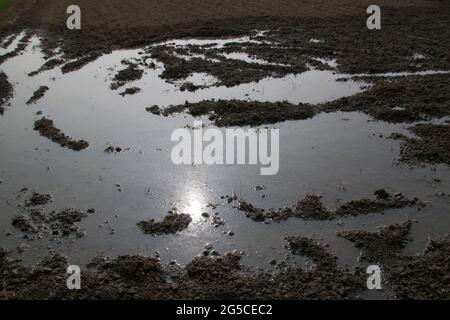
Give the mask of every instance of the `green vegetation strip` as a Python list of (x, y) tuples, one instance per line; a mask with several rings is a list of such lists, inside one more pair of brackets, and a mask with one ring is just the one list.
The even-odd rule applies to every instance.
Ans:
[(0, 11), (2, 11), (9, 7), (13, 2), (13, 0), (0, 0)]

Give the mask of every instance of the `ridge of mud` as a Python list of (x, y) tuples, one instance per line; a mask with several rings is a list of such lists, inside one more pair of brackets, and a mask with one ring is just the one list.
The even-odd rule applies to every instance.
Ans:
[(61, 130), (54, 127), (53, 121), (44, 117), (39, 120), (35, 121), (34, 128), (37, 131), (43, 136), (49, 139), (63, 147), (65, 147), (75, 151), (80, 151), (87, 148), (89, 145), (88, 141), (80, 140), (76, 141), (65, 135)]
[(45, 94), (49, 89), (49, 87), (45, 86), (40, 86), (34, 93), (32, 97), (28, 100), (26, 104), (31, 104), (36, 102), (42, 98), (43, 98)]
[(391, 209), (397, 209), (414, 206), (423, 206), (417, 198), (410, 199), (400, 193), (391, 194), (382, 189), (375, 191), (375, 199), (368, 199), (352, 200), (341, 205), (334, 211), (325, 208), (321, 201), (321, 197), (316, 195), (307, 195), (296, 203), (290, 207), (286, 207), (275, 210), (258, 208), (242, 199), (238, 199), (238, 204), (237, 209), (244, 212), (247, 217), (257, 222), (280, 222), (292, 217), (308, 220), (332, 220), (348, 216), (357, 216), (380, 212)]
[(256, 126), (264, 124), (272, 124), (289, 120), (303, 120), (311, 118), (321, 112), (354, 112), (358, 111), (366, 113), (376, 119), (393, 123), (408, 122), (438, 118), (450, 115), (450, 91), (445, 89), (450, 86), (450, 75), (444, 74), (436, 75), (400, 77), (392, 79), (380, 79), (367, 91), (348, 97), (325, 103), (314, 105), (301, 103), (297, 105), (286, 102), (267, 102), (232, 100), (207, 100), (196, 103), (187, 102), (181, 105), (171, 106), (157, 110), (153, 106), (152, 113), (159, 113), (165, 116), (178, 113), (185, 112), (195, 117), (206, 115), (218, 126)]
[[(187, 113), (195, 117), (206, 115), (219, 127), (226, 126), (243, 126), (247, 125), (256, 126), (264, 124), (271, 124), (287, 120), (302, 120), (312, 118), (315, 114), (314, 108), (306, 104), (296, 105), (286, 102), (279, 102), (275, 103), (251, 101), (231, 100), (208, 100), (197, 103), (191, 103), (187, 102), (183, 105), (171, 106), (160, 111), (165, 116), (176, 113), (187, 111)], [(155, 113), (155, 107), (152, 107), (152, 113)]]
[(1, 71), (0, 72), (0, 115), (4, 113), (4, 106), (7, 102), (12, 96), (13, 92), (13, 88), (11, 84), (8, 81), (6, 74)]
[(192, 221), (191, 215), (185, 214), (181, 214), (174, 213), (172, 214), (166, 215), (162, 221), (157, 222), (153, 219), (146, 221), (142, 221), (137, 223), (138, 227), (142, 230), (143, 233), (148, 234), (155, 235), (170, 234), (174, 234), (187, 228)]
[(128, 67), (119, 71), (113, 78), (114, 82), (110, 86), (112, 90), (116, 90), (124, 85), (129, 82), (134, 81), (141, 79), (144, 73), (144, 70), (139, 69), (137, 65), (137, 64), (132, 63), (128, 63)]

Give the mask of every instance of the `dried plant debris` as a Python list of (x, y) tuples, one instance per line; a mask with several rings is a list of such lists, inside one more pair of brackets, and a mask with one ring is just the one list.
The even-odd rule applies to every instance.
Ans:
[(400, 154), (401, 154), (400, 160), (410, 163), (422, 162), (435, 164), (442, 163), (450, 165), (450, 125), (418, 124), (408, 129), (418, 137), (416, 138), (409, 138), (405, 136), (400, 136), (399, 138), (402, 142)]
[(0, 71), (0, 114), (4, 114), (4, 106), (12, 96), (13, 92), (13, 88), (11, 84), (8, 81), (6, 74)]
[(156, 235), (167, 234), (174, 234), (187, 228), (192, 220), (191, 216), (187, 214), (181, 214), (173, 213), (166, 216), (162, 221), (158, 222), (153, 219), (146, 221), (142, 221), (137, 224), (142, 231), (146, 234)]
[(410, 221), (381, 228), (379, 231), (372, 233), (364, 231), (349, 231), (337, 233), (338, 235), (355, 243), (355, 246), (362, 250), (362, 259), (370, 263), (377, 263), (381, 264), (382, 271), (385, 276), (385, 285), (391, 289), (395, 298), (400, 299), (450, 299), (450, 238), (448, 235), (440, 240), (429, 240), (422, 254), (416, 255), (406, 255), (401, 252), (408, 239), (411, 226)]
[(332, 211), (323, 206), (320, 196), (314, 195), (307, 195), (293, 206), (281, 208), (277, 210), (269, 209), (262, 209), (256, 207), (242, 199), (238, 199), (239, 204), (237, 208), (245, 213), (247, 217), (255, 221), (264, 222), (271, 222), (269, 221), (279, 222), (292, 217), (308, 220), (331, 220), (343, 217), (365, 215), (372, 213), (382, 212), (391, 209), (398, 209), (415, 205), (420, 206), (424, 205), (416, 198), (410, 199), (400, 193), (391, 194), (383, 189), (375, 191), (375, 199), (368, 199), (353, 200), (340, 205), (336, 210)]
[(44, 117), (39, 120), (35, 121), (34, 128), (37, 131), (43, 136), (49, 139), (63, 147), (68, 148), (75, 151), (80, 151), (87, 148), (89, 145), (88, 141), (80, 140), (76, 141), (67, 136), (59, 129), (55, 127), (52, 120), (51, 120)]
[(42, 98), (49, 89), (49, 87), (45, 86), (40, 86), (34, 93), (32, 97), (27, 101), (27, 104), (31, 104), (36, 102)]
[[(229, 101), (225, 100), (210, 100), (197, 103), (186, 103), (182, 105), (168, 107), (162, 111), (162, 115), (168, 115), (176, 113), (185, 112), (195, 117), (206, 115), (219, 127), (226, 126), (256, 126), (264, 124), (271, 124), (288, 120), (302, 120), (310, 118), (314, 116), (315, 112), (313, 107), (309, 105), (296, 105), (286, 102), (281, 102), (273, 103), (267, 102), (247, 101), (233, 100)], [(153, 106), (152, 113), (156, 114), (157, 109)]]

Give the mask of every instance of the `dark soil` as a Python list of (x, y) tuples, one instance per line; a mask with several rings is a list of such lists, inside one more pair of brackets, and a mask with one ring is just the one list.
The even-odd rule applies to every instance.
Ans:
[(49, 89), (49, 87), (45, 86), (40, 86), (34, 93), (32, 97), (27, 101), (27, 104), (31, 104), (34, 103), (42, 98)]
[(65, 237), (72, 235), (79, 237), (85, 236), (78, 223), (89, 216), (88, 214), (72, 209), (64, 209), (59, 212), (53, 211), (49, 213), (44, 213), (43, 209), (30, 209), (27, 214), (20, 214), (15, 217), (12, 222), (12, 225), (19, 230), (27, 234), (26, 238), (30, 240), (37, 238), (41, 238), (44, 234), (50, 237), (54, 237), (58, 236)]
[(303, 120), (311, 118), (321, 112), (334, 112), (338, 111), (351, 112), (359, 111), (370, 115), (376, 119), (394, 123), (409, 122), (439, 118), (450, 115), (450, 91), (445, 89), (450, 86), (450, 75), (441, 74), (439, 75), (401, 77), (392, 79), (378, 79), (375, 85), (369, 90), (350, 97), (343, 98), (330, 102), (316, 105), (304, 104), (295, 105), (287, 102), (251, 102), (235, 100), (231, 101), (218, 100), (218, 101), (211, 100), (169, 107), (165, 109), (160, 108), (159, 113), (166, 115), (182, 112), (186, 112), (196, 117), (206, 115), (218, 126), (237, 126), (271, 124), (288, 120)]
[(129, 63), (127, 68), (119, 71), (115, 76), (114, 78), (114, 82), (115, 83), (111, 84), (111, 89), (115, 90), (123, 86), (127, 83), (133, 81), (135, 81), (141, 79), (144, 72), (143, 70), (139, 69), (137, 65), (133, 63)]
[(196, 257), (185, 267), (174, 265), (164, 265), (156, 258), (136, 256), (123, 256), (113, 259), (99, 257), (93, 260), (82, 274), (82, 289), (71, 291), (66, 288), (67, 275), (66, 271), (69, 261), (64, 256), (57, 254), (50, 256), (37, 265), (29, 267), (16, 260), (12, 260), (7, 257), (7, 253), (4, 249), (0, 255), (0, 271), (4, 278), (0, 285), (0, 299), (40, 299), (44, 298), (59, 299), (223, 299), (341, 299), (357, 298), (363, 287), (363, 282), (358, 275), (335, 269), (321, 269), (303, 270), (297, 267), (286, 266), (273, 273), (257, 272), (248, 269), (240, 264), (240, 255), (232, 253), (217, 257)]
[(124, 91), (119, 94), (123, 97), (125, 97), (127, 95), (133, 95), (140, 92), (141, 90), (140, 88), (136, 87), (131, 87), (133, 88), (128, 88)]
[(45, 212), (45, 205), (49, 203), (52, 198), (49, 194), (41, 194), (34, 192), (29, 199), (25, 202), (23, 206), (19, 206), (23, 212), (15, 216), (12, 221), (12, 225), (17, 229), (25, 233), (25, 237), (29, 240), (39, 239), (46, 235), (51, 238), (59, 236), (64, 237), (72, 235), (76, 235), (78, 238), (84, 236), (84, 233), (79, 224), (82, 220), (88, 217), (88, 214), (95, 213), (95, 209), (90, 209), (85, 213), (78, 210), (67, 208), (57, 212), (58, 211)]
[(416, 138), (400, 137), (403, 141), (401, 147), (401, 160), (411, 163), (423, 162), (435, 164), (442, 163), (450, 165), (450, 125), (418, 124), (408, 129), (418, 137)]
[(30, 207), (31, 206), (39, 206), (46, 205), (52, 198), (50, 195), (46, 194), (41, 194), (34, 192), (36, 193), (33, 193), (29, 200), (26, 202), (26, 206)]
[(281, 208), (277, 210), (270, 209), (268, 210), (254, 207), (253, 205), (239, 198), (238, 209), (244, 212), (247, 217), (255, 221), (262, 222), (271, 222), (269, 221), (279, 222), (292, 217), (308, 220), (331, 220), (341, 218), (341, 217), (366, 215), (372, 213), (382, 212), (386, 210), (415, 206), (423, 206), (417, 198), (410, 199), (400, 193), (394, 194), (388, 193), (382, 189), (375, 192), (375, 199), (363, 199), (350, 201), (343, 204), (333, 211), (326, 208), (322, 204), (320, 196), (312, 195), (307, 195), (293, 206)]
[(450, 115), (450, 91), (446, 89), (450, 86), (450, 75), (446, 74), (435, 74), (437, 75), (400, 77), (391, 79), (378, 79), (373, 87), (369, 90), (347, 98), (342, 98), (319, 106), (320, 110), (328, 112), (341, 111), (349, 112), (356, 111), (361, 111), (370, 115), (378, 120), (396, 123), (407, 122), (411, 122), (433, 118), (438, 118)]
[(65, 62), (65, 60), (60, 58), (52, 58), (48, 60), (37, 70), (32, 72), (31, 71), (28, 75), (31, 77), (32, 77), (42, 72), (54, 69), (55, 68), (64, 64)]
[(13, 89), (12, 85), (8, 82), (8, 78), (7, 77), (4, 73), (0, 71), (0, 114), (4, 114), (4, 106), (11, 97), (12, 97)]
[(289, 245), (289, 248), (293, 254), (298, 254), (309, 258), (316, 264), (318, 268), (327, 269), (336, 269), (336, 264), (337, 258), (326, 251), (324, 247), (314, 240), (313, 239), (301, 236), (290, 236), (286, 238)]
[(245, 126), (247, 125), (256, 126), (264, 124), (271, 124), (287, 120), (303, 120), (313, 117), (315, 114), (314, 108), (309, 105), (294, 105), (287, 102), (279, 102), (275, 103), (265, 102), (251, 102), (236, 100), (229, 101), (223, 100), (210, 100), (197, 103), (187, 103), (183, 105), (168, 107), (162, 111), (163, 115), (167, 115), (185, 111), (195, 117), (204, 115), (208, 115), (210, 120), (214, 122), (217, 126)]
[(382, 228), (378, 232), (372, 233), (364, 231), (354, 231), (340, 232), (338, 235), (355, 243), (355, 246), (362, 251), (362, 259), (370, 263), (381, 263), (383, 274), (385, 274), (385, 282), (394, 293), (394, 297), (398, 299), (450, 299), (450, 237), (447, 236), (440, 240), (429, 240), (424, 252), (420, 255), (405, 255), (401, 252), (407, 242), (411, 226), (410, 222), (397, 224)]
[[(306, 64), (285, 66), (273, 65), (266, 65), (236, 60), (229, 60), (222, 57), (217, 52), (213, 57), (220, 60), (217, 62), (195, 57), (189, 60), (183, 59), (172, 54), (178, 50), (164, 46), (159, 46), (150, 49), (151, 57), (163, 63), (165, 67), (161, 77), (169, 81), (181, 80), (186, 78), (193, 73), (207, 73), (216, 77), (219, 81), (214, 84), (216, 86), (223, 86), (232, 87), (243, 83), (256, 82), (269, 76), (274, 77), (282, 77), (289, 73), (300, 73), (307, 70)], [(205, 55), (211, 55), (211, 50), (207, 48), (202, 49), (198, 46), (194, 46), (196, 53), (201, 53)], [(194, 91), (200, 88), (186, 85), (185, 89), (190, 89), (190, 91)]]
[(89, 143), (83, 140), (79, 140), (77, 141), (73, 140), (69, 137), (62, 133), (60, 129), (55, 128), (52, 120), (43, 117), (35, 122), (34, 129), (38, 131), (41, 135), (49, 139), (63, 147), (65, 147), (75, 151), (79, 151), (85, 149), (89, 146)]
[(192, 220), (191, 216), (187, 214), (179, 214), (173, 213), (175, 214), (170, 214), (165, 217), (161, 222), (157, 222), (153, 219), (146, 221), (142, 221), (138, 223), (139, 228), (146, 234), (156, 235), (167, 234), (174, 234), (187, 228)]

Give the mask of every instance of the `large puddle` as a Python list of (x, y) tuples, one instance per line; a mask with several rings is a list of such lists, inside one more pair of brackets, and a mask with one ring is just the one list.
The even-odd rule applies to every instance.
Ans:
[[(404, 126), (371, 121), (367, 116), (357, 113), (322, 114), (308, 121), (290, 121), (274, 126), (280, 129), (280, 172), (274, 176), (260, 176), (258, 166), (176, 166), (170, 161), (171, 134), (176, 128), (192, 126), (195, 119), (186, 115), (159, 117), (146, 112), (145, 108), (152, 105), (166, 106), (210, 99), (235, 99), (315, 103), (329, 101), (361, 92), (367, 84), (351, 80), (343, 82), (336, 79), (349, 76), (330, 71), (312, 70), (275, 79), (271, 78), (234, 87), (208, 87), (195, 92), (181, 91), (178, 83), (168, 83), (160, 78), (165, 66), (155, 60), (156, 70), (146, 70), (142, 79), (128, 84), (124, 88), (137, 86), (143, 90), (135, 95), (123, 97), (109, 87), (115, 72), (122, 67), (122, 59), (139, 59), (141, 50), (124, 50), (105, 55), (77, 71), (63, 75), (59, 69), (43, 72), (33, 77), (27, 76), (45, 62), (39, 48), (39, 38), (33, 37), (28, 47), (22, 54), (8, 60), (1, 67), (14, 87), (14, 97), (0, 121), (0, 218), (2, 246), (13, 249), (25, 241), (10, 223), (26, 196), (18, 197), (22, 188), (50, 194), (55, 198), (46, 210), (70, 207), (81, 209), (95, 208), (97, 212), (84, 221), (86, 236), (79, 239), (37, 240), (29, 243), (31, 247), (23, 256), (26, 261), (38, 259), (50, 249), (62, 251), (75, 262), (85, 262), (97, 255), (139, 254), (152, 255), (158, 250), (163, 261), (175, 260), (183, 264), (204, 250), (205, 244), (210, 243), (220, 253), (236, 249), (246, 252), (244, 263), (268, 268), (270, 259), (282, 260), (286, 253), (284, 237), (290, 234), (301, 234), (321, 239), (330, 246), (330, 251), (338, 255), (341, 263), (355, 264), (358, 253), (349, 242), (335, 236), (336, 231), (354, 228), (372, 230), (380, 226), (409, 219), (419, 221), (413, 227), (413, 240), (406, 250), (419, 251), (428, 237), (439, 236), (450, 230), (448, 214), (449, 199), (435, 196), (438, 192), (450, 190), (450, 171), (444, 166), (424, 167), (410, 170), (408, 165), (395, 165), (399, 152), (399, 142), (380, 137), (396, 132), (408, 134)], [(331, 207), (348, 200), (370, 197), (380, 187), (433, 203), (420, 212), (411, 208), (327, 222), (318, 222), (293, 219), (279, 223), (266, 224), (253, 222), (221, 197), (234, 192), (259, 207), (276, 208), (292, 204), (308, 193), (321, 194), (326, 205)], [(192, 216), (193, 222), (187, 229), (175, 235), (152, 236), (144, 235), (135, 224), (141, 220), (162, 219), (173, 206)], [(33, 128), (37, 110), (48, 117), (69, 136), (89, 141), (90, 147), (80, 153), (65, 149), (41, 136)], [(210, 204), (217, 205), (215, 210), (225, 222), (224, 226), (215, 227), (201, 215), (204, 211), (212, 213)], [(33, 92), (44, 84), (50, 89), (42, 99), (31, 105), (25, 105)], [(199, 84), (212, 85), (215, 79), (207, 74), (192, 74), (188, 80)], [(196, 41), (202, 45), (223, 45), (230, 40), (216, 39)], [(107, 154), (103, 152), (108, 145), (119, 146), (125, 150), (118, 154)], [(192, 44), (188, 39), (168, 42), (180, 46)], [(16, 39), (8, 48), (1, 49), (5, 54), (17, 45)], [(240, 55), (231, 55), (229, 59), (249, 59)], [(437, 175), (442, 182), (437, 185), (432, 182)], [(251, 41), (247, 37), (232, 41)], [(264, 186), (262, 190), (256, 190), (255, 186)]]

